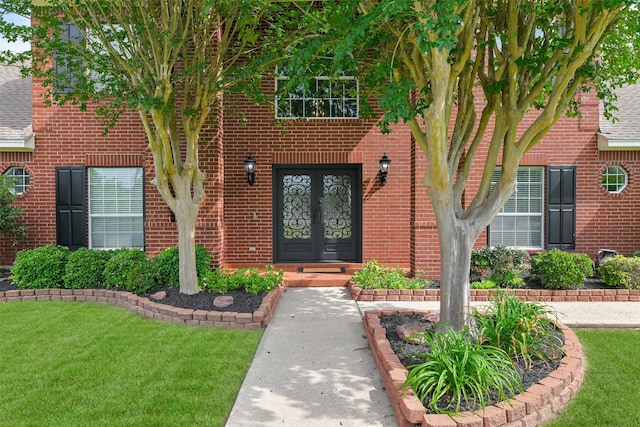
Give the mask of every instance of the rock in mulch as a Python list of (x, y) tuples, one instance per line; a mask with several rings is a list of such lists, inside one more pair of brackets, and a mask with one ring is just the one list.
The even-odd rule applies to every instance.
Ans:
[(165, 291), (160, 291), (150, 295), (150, 298), (159, 301), (165, 299), (167, 294), (166, 293)]
[(231, 296), (219, 296), (214, 299), (213, 304), (215, 307), (219, 308), (223, 308), (232, 305), (234, 302), (234, 298)]
[(420, 344), (424, 342), (424, 338), (422, 334), (425, 332), (425, 328), (417, 324), (402, 324), (397, 327), (396, 331), (400, 339), (406, 342), (413, 344)]
[(430, 322), (434, 323), (438, 323), (440, 320), (440, 315), (439, 311), (435, 311), (437, 312), (429, 312), (424, 315), (421, 320)]

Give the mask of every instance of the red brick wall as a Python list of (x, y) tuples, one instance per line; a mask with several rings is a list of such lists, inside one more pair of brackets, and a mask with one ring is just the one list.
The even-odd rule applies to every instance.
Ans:
[[(0, 245), (0, 265), (9, 265), (14, 261), (16, 250), (56, 243), (55, 186), (55, 166), (80, 166), (93, 167), (130, 166), (145, 167), (145, 228), (146, 250), (151, 256), (167, 247), (177, 244), (177, 230), (172, 214), (151, 181), (154, 175), (152, 158), (147, 148), (147, 139), (137, 112), (124, 114), (115, 128), (105, 135), (100, 124), (94, 117), (92, 112), (80, 112), (76, 106), (46, 107), (42, 104), (41, 95), (43, 91), (37, 80), (33, 82), (33, 130), (35, 134), (35, 151), (31, 153), (0, 153), (0, 173), (12, 166), (22, 166), (30, 172), (30, 187), (15, 203), (24, 210), (24, 217), (29, 227), (29, 239), (18, 248), (10, 248), (4, 240)], [(220, 218), (222, 203), (217, 196), (221, 194), (223, 173), (216, 173), (220, 149), (219, 141), (214, 138), (216, 128), (203, 134), (201, 140), (209, 143), (203, 144), (200, 153), (201, 166), (210, 178), (206, 185), (207, 196), (202, 205), (196, 238), (198, 242), (205, 245), (219, 260), (222, 240)]]
[[(276, 122), (272, 109), (257, 106), (240, 98), (226, 99), (225, 115), (217, 114), (220, 129), (214, 128), (204, 136), (200, 156), (201, 166), (209, 178), (206, 185), (207, 197), (200, 210), (196, 239), (213, 253), (215, 264), (264, 264), (273, 262), (272, 164), (350, 163), (362, 165), (363, 226), (362, 247), (363, 262), (375, 258), (384, 263), (401, 265), (426, 271), (434, 279), (440, 273), (437, 228), (423, 182), (427, 164), (424, 155), (414, 144), (406, 127), (397, 125), (391, 135), (382, 135), (373, 120), (347, 119), (299, 120)], [(34, 85), (34, 131), (36, 135), (36, 151), (32, 153), (0, 153), (0, 173), (12, 166), (25, 167), (31, 174), (31, 186), (17, 202), (24, 210), (30, 229), (29, 241), (19, 248), (55, 243), (55, 166), (145, 166), (146, 218), (145, 224), (147, 251), (151, 255), (177, 242), (175, 224), (168, 208), (151, 182), (153, 166), (139, 118), (133, 113), (123, 116), (120, 124), (106, 136), (91, 114), (79, 112), (76, 107), (48, 108), (40, 104), (38, 81)], [(614, 249), (628, 255), (640, 248), (640, 216), (636, 212), (640, 197), (637, 176), (640, 166), (640, 155), (636, 152), (597, 152), (596, 133), (598, 126), (598, 104), (593, 95), (585, 95), (581, 119), (563, 118), (523, 160), (522, 165), (577, 165), (577, 250), (593, 257), (599, 248)], [(609, 195), (601, 186), (601, 172), (608, 165), (622, 165), (629, 174), (629, 185), (620, 195)], [(250, 152), (257, 161), (256, 183), (252, 187), (247, 184), (242, 162)], [(392, 160), (388, 183), (381, 187), (378, 177), (378, 161), (385, 151)], [(3, 242), (0, 246), (0, 265), (12, 263), (16, 251)], [(475, 185), (472, 178), (465, 200), (471, 200)], [(477, 241), (477, 247), (487, 244), (484, 232)], [(480, 162), (471, 177), (479, 179)], [(215, 130), (225, 131), (214, 139)], [(233, 111), (244, 111), (242, 118)]]
[[(278, 125), (272, 109), (256, 106), (240, 97), (231, 101), (227, 100), (227, 110), (244, 112), (242, 117), (228, 113), (225, 117), (225, 141), (224, 145), (225, 169), (224, 191), (226, 196), (224, 209), (225, 237), (225, 262), (232, 264), (242, 263), (263, 264), (273, 262), (272, 164), (362, 164), (363, 236), (362, 248), (363, 260), (377, 259), (385, 263), (409, 265), (409, 251), (410, 183), (411, 177), (410, 136), (407, 128), (399, 127), (390, 135), (382, 135), (376, 125), (376, 120), (342, 119), (287, 120)], [(257, 160), (256, 183), (251, 187), (247, 183), (242, 163), (249, 153)], [(379, 179), (379, 160), (385, 152), (393, 161), (386, 186), (381, 186)], [(273, 90), (273, 81), (265, 83), (265, 90)]]

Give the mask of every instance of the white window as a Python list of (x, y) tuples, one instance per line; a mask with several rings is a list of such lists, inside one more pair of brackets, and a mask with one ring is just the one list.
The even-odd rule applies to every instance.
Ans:
[(276, 96), (276, 112), (277, 118), (357, 118), (359, 113), (358, 92), (358, 81), (352, 76), (344, 76), (337, 79), (332, 79), (326, 76), (320, 76), (310, 79), (308, 89), (301, 87), (294, 91), (287, 92), (283, 90), (288, 79), (284, 74), (276, 78), (276, 94), (284, 94)]
[(143, 210), (144, 206), (143, 185), (143, 168), (89, 168), (89, 225), (90, 247), (107, 249), (122, 248), (139, 248), (144, 249), (144, 225)]
[[(519, 167), (517, 174), (517, 189), (491, 223), (489, 229), (489, 246), (495, 246), (499, 244), (509, 247), (530, 248), (543, 248), (543, 215), (544, 201), (543, 197), (544, 183), (544, 169), (540, 167)], [(497, 167), (494, 173), (492, 181), (492, 188), (501, 175), (501, 168)]]
[(11, 167), (5, 171), (3, 175), (9, 178), (9, 180), (15, 185), (11, 191), (15, 194), (19, 195), (23, 193), (27, 189), (29, 185), (29, 181), (30, 177), (28, 173), (24, 168), (20, 167)]
[(620, 193), (627, 186), (628, 178), (627, 172), (623, 168), (619, 166), (610, 166), (605, 169), (602, 175), (602, 184), (609, 193), (616, 194)]

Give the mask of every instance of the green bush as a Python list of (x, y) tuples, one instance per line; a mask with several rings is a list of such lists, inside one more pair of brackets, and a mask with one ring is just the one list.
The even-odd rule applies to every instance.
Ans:
[(473, 282), (469, 285), (471, 289), (492, 289), (497, 288), (497, 285), (493, 280), (489, 279), (482, 279), (484, 280)]
[[(158, 283), (171, 287), (179, 287), (179, 249), (176, 245), (163, 250), (153, 259), (153, 267), (156, 274)], [(210, 271), (211, 256), (207, 249), (199, 245), (195, 245), (196, 257), (196, 270), (199, 281)]]
[(536, 278), (540, 279), (542, 283), (546, 288), (553, 289), (566, 289), (583, 286), (585, 278), (591, 276), (593, 272), (592, 267), (592, 262), (588, 255), (584, 254), (564, 252), (556, 249), (547, 252), (539, 254), (531, 258), (531, 275)]
[(640, 251), (635, 251), (633, 254), (634, 257), (640, 257)]
[(103, 272), (108, 261), (113, 255), (114, 251), (104, 250), (95, 250), (84, 248), (81, 248), (69, 254), (64, 276), (64, 287), (71, 289), (83, 289), (101, 287), (104, 285), (104, 279)]
[(626, 257), (618, 255), (613, 257), (605, 259), (599, 266), (598, 271), (600, 275), (607, 285), (617, 288), (630, 289), (640, 289), (640, 257)]
[(485, 309), (471, 308), (477, 329), (478, 342), (500, 348), (506, 352), (510, 357), (523, 360), (526, 366), (530, 366), (533, 359), (546, 361), (556, 357), (561, 350), (562, 341), (553, 324), (552, 318), (556, 317), (554, 312), (546, 306), (535, 303), (525, 302), (503, 291), (498, 291), (493, 297), (491, 305)]
[(106, 263), (104, 271), (104, 280), (105, 286), (109, 287), (113, 286), (137, 293), (142, 293), (147, 292), (155, 287), (154, 276), (151, 263), (144, 252), (136, 248), (131, 249), (118, 249)]
[(515, 288), (524, 287), (525, 283), (520, 274), (526, 266), (527, 252), (517, 249), (508, 248), (502, 245), (498, 245), (493, 248), (489, 247), (480, 248), (472, 250), (470, 269), (470, 281), (475, 282), (480, 281), (485, 278), (491, 279), (498, 287), (507, 288)]
[(247, 292), (257, 295), (264, 292), (268, 292), (282, 285), (284, 274), (282, 270), (276, 271), (274, 265), (266, 265), (264, 274), (260, 274), (258, 268), (240, 268), (231, 273), (218, 269), (208, 272), (202, 281), (203, 288), (209, 291), (223, 294), (232, 290), (243, 289)]
[(428, 285), (431, 282), (423, 280), (418, 277), (414, 278), (407, 277), (405, 272), (399, 267), (392, 267), (382, 264), (378, 264), (377, 260), (373, 260), (363, 264), (362, 270), (356, 271), (353, 276), (353, 282), (363, 289), (420, 289)]
[(430, 348), (430, 352), (414, 355), (425, 361), (408, 367), (409, 373), (402, 388), (411, 387), (422, 402), (429, 399), (426, 405), (436, 413), (449, 412), (459, 412), (462, 402), (474, 409), (484, 408), (491, 399), (490, 391), (496, 391), (500, 400), (505, 400), (523, 390), (522, 380), (512, 361), (504, 351), (494, 346), (482, 345), (475, 341), (467, 331), (461, 332), (450, 329), (443, 332), (426, 331), (423, 339)]
[(69, 251), (68, 247), (47, 245), (46, 246), (29, 250), (22, 250), (18, 252), (11, 271), (11, 278), (20, 289), (62, 288), (64, 282), (63, 281)]

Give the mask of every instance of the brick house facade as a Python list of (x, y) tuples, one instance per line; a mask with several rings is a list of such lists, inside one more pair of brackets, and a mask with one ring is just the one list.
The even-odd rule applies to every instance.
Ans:
[[(203, 138), (199, 160), (208, 179), (197, 226), (197, 241), (211, 251), (215, 265), (238, 266), (275, 264), (293, 266), (319, 262), (355, 265), (370, 260), (422, 270), (435, 279), (439, 273), (438, 238), (434, 215), (422, 182), (427, 162), (404, 125), (397, 125), (389, 136), (381, 134), (374, 121), (356, 117), (292, 119), (277, 119), (273, 108), (258, 106), (240, 97), (226, 97), (218, 137), (213, 130)], [(0, 173), (21, 172), (28, 177), (28, 185), (17, 201), (29, 226), (29, 240), (16, 249), (0, 241), (0, 265), (11, 265), (18, 249), (56, 243), (91, 247), (142, 246), (150, 256), (178, 242), (174, 218), (152, 183), (153, 167), (144, 132), (136, 112), (123, 115), (118, 125), (105, 136), (91, 112), (80, 112), (75, 106), (49, 107), (43, 105), (41, 83), (34, 80), (30, 94), (0, 101), (4, 105), (31, 101), (32, 148), (23, 144), (18, 148), (0, 143)], [(536, 251), (554, 247), (582, 252), (594, 258), (598, 249), (607, 248), (629, 255), (640, 248), (640, 217), (635, 210), (640, 203), (640, 151), (639, 130), (621, 132), (629, 144), (617, 144), (616, 128), (601, 122), (598, 99), (592, 94), (582, 94), (581, 118), (563, 118), (521, 162), (522, 178), (517, 196), (478, 239), (476, 246), (500, 243), (510, 244)], [(249, 185), (242, 163), (249, 154), (257, 161), (255, 184)], [(386, 185), (380, 182), (379, 161), (385, 152), (392, 161)], [(640, 110), (636, 87), (621, 94), (621, 102), (631, 102), (637, 115)], [(118, 215), (111, 215), (105, 201), (114, 198)], [(277, 82), (267, 78), (265, 89), (272, 92)], [(131, 212), (119, 213), (124, 204), (120, 197), (137, 199), (124, 202)], [(478, 180), (481, 168), (471, 175)], [(112, 179), (121, 180), (115, 190)], [(227, 111), (242, 111), (242, 117)]]

